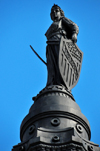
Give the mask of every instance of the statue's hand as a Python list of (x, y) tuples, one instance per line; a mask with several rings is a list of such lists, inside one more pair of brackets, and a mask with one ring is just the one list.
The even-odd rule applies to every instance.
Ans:
[(72, 39), (75, 44), (77, 41), (77, 34), (75, 33), (72, 35)]

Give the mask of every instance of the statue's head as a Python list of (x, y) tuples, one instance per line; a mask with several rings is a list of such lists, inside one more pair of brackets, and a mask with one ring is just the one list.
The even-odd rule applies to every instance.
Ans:
[(64, 12), (63, 11), (59, 6), (54, 4), (51, 9), (51, 13), (50, 14), (51, 18), (53, 21), (57, 21), (61, 19), (60, 18), (64, 16)]

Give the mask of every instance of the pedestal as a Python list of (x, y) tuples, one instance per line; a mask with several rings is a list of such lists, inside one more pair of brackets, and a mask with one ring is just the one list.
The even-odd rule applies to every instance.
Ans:
[(20, 129), (20, 135), (21, 143), (13, 147), (12, 151), (66, 151), (66, 150), (70, 151), (74, 150), (81, 151), (100, 151), (100, 149), (98, 145), (90, 141), (91, 135), (90, 127), (89, 123), (87, 119), (81, 112), (80, 108), (75, 101), (72, 95), (69, 91), (67, 91), (65, 87), (56, 85), (52, 85), (43, 89), (37, 96), (32, 99), (34, 99), (34, 103), (31, 107), (29, 111), (29, 113), (23, 120)]

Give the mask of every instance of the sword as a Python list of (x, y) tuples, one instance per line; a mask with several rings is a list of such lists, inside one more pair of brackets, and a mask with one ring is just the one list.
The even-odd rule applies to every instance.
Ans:
[(30, 47), (40, 60), (46, 65), (48, 64), (38, 55), (38, 54), (33, 48), (30, 44)]

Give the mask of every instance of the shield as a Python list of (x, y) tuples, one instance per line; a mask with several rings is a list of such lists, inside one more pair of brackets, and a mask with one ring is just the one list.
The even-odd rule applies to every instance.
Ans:
[(59, 57), (58, 61), (60, 74), (64, 83), (69, 90), (71, 90), (77, 83), (79, 78), (81, 67), (83, 55), (83, 53), (78, 47), (76, 43), (75, 42), (74, 44), (72, 40), (65, 39), (62, 37), (60, 42), (59, 49)]

